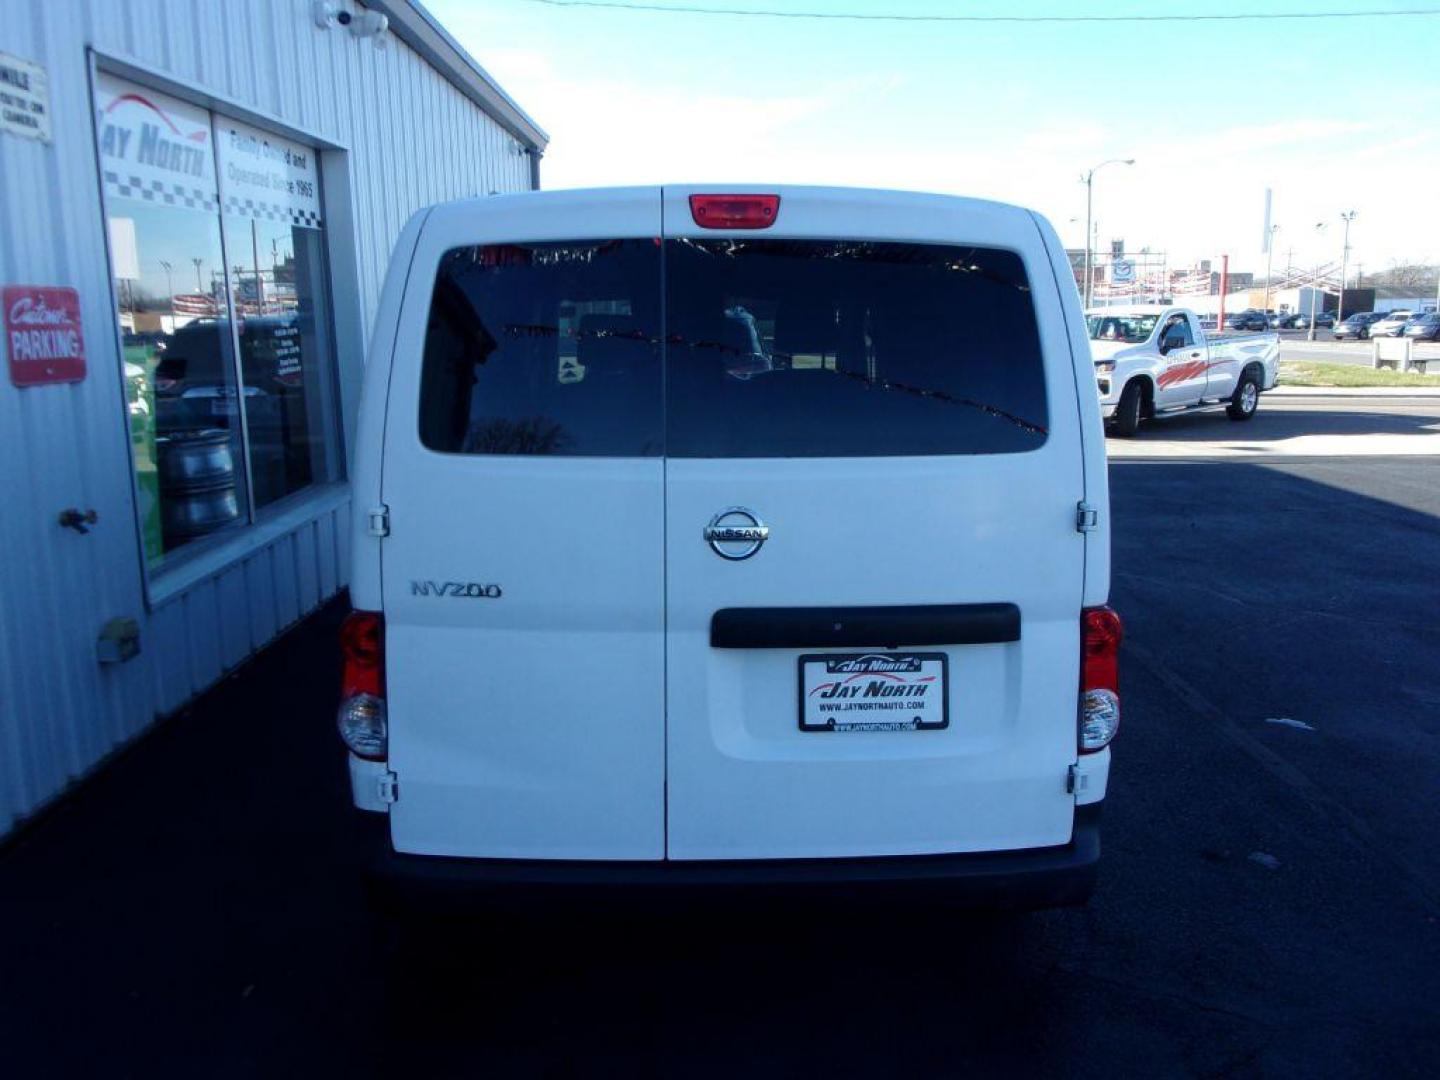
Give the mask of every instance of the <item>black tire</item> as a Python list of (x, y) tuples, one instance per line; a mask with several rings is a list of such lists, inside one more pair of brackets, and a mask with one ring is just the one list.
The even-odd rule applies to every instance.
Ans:
[(1141, 419), (1144, 401), (1143, 389), (1139, 381), (1135, 380), (1125, 385), (1111, 421), (1111, 428), (1115, 434), (1124, 437), (1132, 436), (1138, 428)]
[(1247, 421), (1253, 418), (1258, 407), (1260, 388), (1259, 381), (1252, 369), (1243, 372), (1227, 407), (1227, 415), (1234, 421)]

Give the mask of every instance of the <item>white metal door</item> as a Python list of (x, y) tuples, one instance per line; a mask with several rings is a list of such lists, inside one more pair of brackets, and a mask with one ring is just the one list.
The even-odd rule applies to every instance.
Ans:
[(1208, 362), (1205, 343), (1190, 319), (1184, 313), (1176, 313), (1168, 318), (1157, 334), (1157, 347), (1163, 348), (1168, 335), (1174, 334), (1177, 343), (1162, 355), (1162, 369), (1157, 379), (1156, 396), (1156, 407), (1165, 408), (1196, 404), (1206, 392)]
[[(576, 288), (530, 310), (491, 318), (460, 349), (465, 364), (490, 350), (497, 373), (516, 347), (528, 350), (506, 378), (527, 379), (564, 407), (564, 394), (587, 394), (606, 378), (625, 380), (612, 348), (653, 348), (655, 439), (642, 454), (582, 456), (563, 430), (546, 446), (542, 421), (522, 415), (508, 428), (489, 426), (476, 439), (525, 437), (508, 452), (436, 452), (420, 435), (422, 357), (437, 271), (448, 252), (467, 246), (637, 238), (645, 251), (658, 251), (660, 196), (658, 188), (533, 199), (499, 197), (435, 210), (419, 241), (401, 318), (387, 421), (382, 488), (391, 530), (382, 547), (391, 764), (400, 794), (391, 811), (392, 838), (399, 851), (483, 857), (610, 859), (658, 859), (664, 855), (663, 474), (660, 439), (658, 253), (630, 284), (654, 296), (655, 322), (639, 310), (648, 299), (588, 289), (578, 271)], [(477, 363), (475, 395), (510, 385)], [(632, 399), (614, 417), (617, 432), (651, 405)], [(490, 267), (539, 258), (495, 246)], [(578, 331), (595, 347), (595, 358), (565, 352)], [(566, 258), (571, 263), (607, 258), (604, 245)], [(483, 304), (487, 267), (480, 267), (474, 291)]]
[[(666, 484), (668, 855), (675, 859), (859, 856), (1011, 849), (1064, 844), (1072, 833), (1073, 797), (1066, 793), (1067, 767), (1076, 760), (1076, 695), (1084, 542), (1075, 525), (1076, 504), (1084, 495), (1073, 369), (1059, 304), (1047, 299), (1036, 304), (1049, 418), (1042, 445), (1026, 452), (894, 457), (677, 457), (676, 418), (672, 410)], [(1051, 298), (1057, 286), (1038, 229), (1023, 210), (960, 200), (812, 190), (785, 193), (769, 237), (899, 241), (1006, 249), (1020, 254), (1034, 294)], [(893, 655), (907, 652), (943, 655), (948, 667), (948, 726), (938, 730), (805, 731), (800, 728), (800, 657), (814, 654)], [(973, 605), (1014, 605), (1019, 614), (1018, 641), (984, 631), (984, 618), (938, 642), (912, 627), (897, 641), (848, 639), (843, 621), (873, 615), (876, 607), (945, 606), (971, 613)], [(748, 559), (722, 558), (705, 539), (704, 528), (717, 514), (737, 506), (770, 528), (768, 538)], [(665, 189), (667, 238), (714, 239), (716, 233), (693, 226), (685, 189)], [(715, 645), (715, 616), (736, 609), (750, 648)], [(681, 330), (671, 321), (668, 405), (673, 411)], [(690, 284), (667, 269), (668, 312)], [(732, 371), (733, 378), (766, 378), (764, 357)], [(790, 364), (826, 364), (820, 351), (791, 354)], [(767, 625), (789, 638), (783, 646), (763, 645)], [(987, 643), (961, 644), (976, 626)], [(733, 514), (721, 522), (748, 528), (745, 515)], [(769, 433), (758, 423), (748, 434), (763, 441)]]

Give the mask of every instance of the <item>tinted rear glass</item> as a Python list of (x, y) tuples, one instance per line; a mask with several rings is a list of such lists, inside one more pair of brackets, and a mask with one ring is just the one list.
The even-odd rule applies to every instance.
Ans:
[(438, 272), (427, 331), (420, 400), (420, 431), (423, 444), (434, 450), (457, 453), (592, 456), (652, 456), (662, 453), (663, 417), (660, 364), (659, 247), (653, 239), (561, 244), (507, 245), (464, 248), (447, 253)]
[(1036, 448), (1046, 439), (1047, 413), (1039, 334), (1022, 260), (1012, 252), (951, 246), (837, 241), (753, 240), (673, 240), (666, 244), (667, 343), (667, 454), (678, 457), (820, 457), (1019, 452)]
[(420, 434), (427, 448), (451, 453), (596, 456), (821, 457), (1021, 452), (1043, 444), (1048, 419), (1038, 329), (1022, 261), (1012, 252), (952, 246), (838, 241), (671, 240), (662, 245), (649, 240), (471, 247), (448, 252), (438, 271), (426, 339), (421, 387)]

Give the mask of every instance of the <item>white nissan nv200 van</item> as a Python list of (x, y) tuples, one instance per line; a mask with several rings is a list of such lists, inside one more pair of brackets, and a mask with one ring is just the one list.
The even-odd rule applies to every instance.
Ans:
[(530, 891), (569, 896), (580, 886), (835, 888), (863, 894), (900, 887), (992, 907), (1081, 903), (1092, 885), (1118, 698), (1119, 619), (1109, 608), (1109, 513), (1103, 432), (1086, 332), (1071, 268), (1052, 226), (1027, 209), (960, 198), (847, 189), (658, 187), (507, 195), (445, 204), (416, 214), (399, 238), (378, 311), (356, 434), (352, 581), (339, 726), (348, 749), (354, 801), (375, 832), (374, 881), (400, 894), (465, 900)]

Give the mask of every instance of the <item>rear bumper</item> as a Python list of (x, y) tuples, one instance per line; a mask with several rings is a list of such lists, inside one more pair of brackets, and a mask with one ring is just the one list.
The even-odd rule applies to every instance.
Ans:
[(1101, 802), (1077, 807), (1071, 843), (1062, 846), (1018, 851), (870, 858), (696, 862), (619, 862), (471, 859), (400, 854), (390, 845), (387, 816), (363, 812), (367, 857), (364, 872), (371, 897), (383, 907), (456, 914), (499, 907), (583, 904), (588, 909), (611, 907), (630, 911), (651, 901), (668, 910), (687, 902), (733, 904), (750, 900), (823, 899), (845, 903), (916, 901), (989, 909), (1036, 909), (1084, 904), (1093, 889), (1100, 852)]

